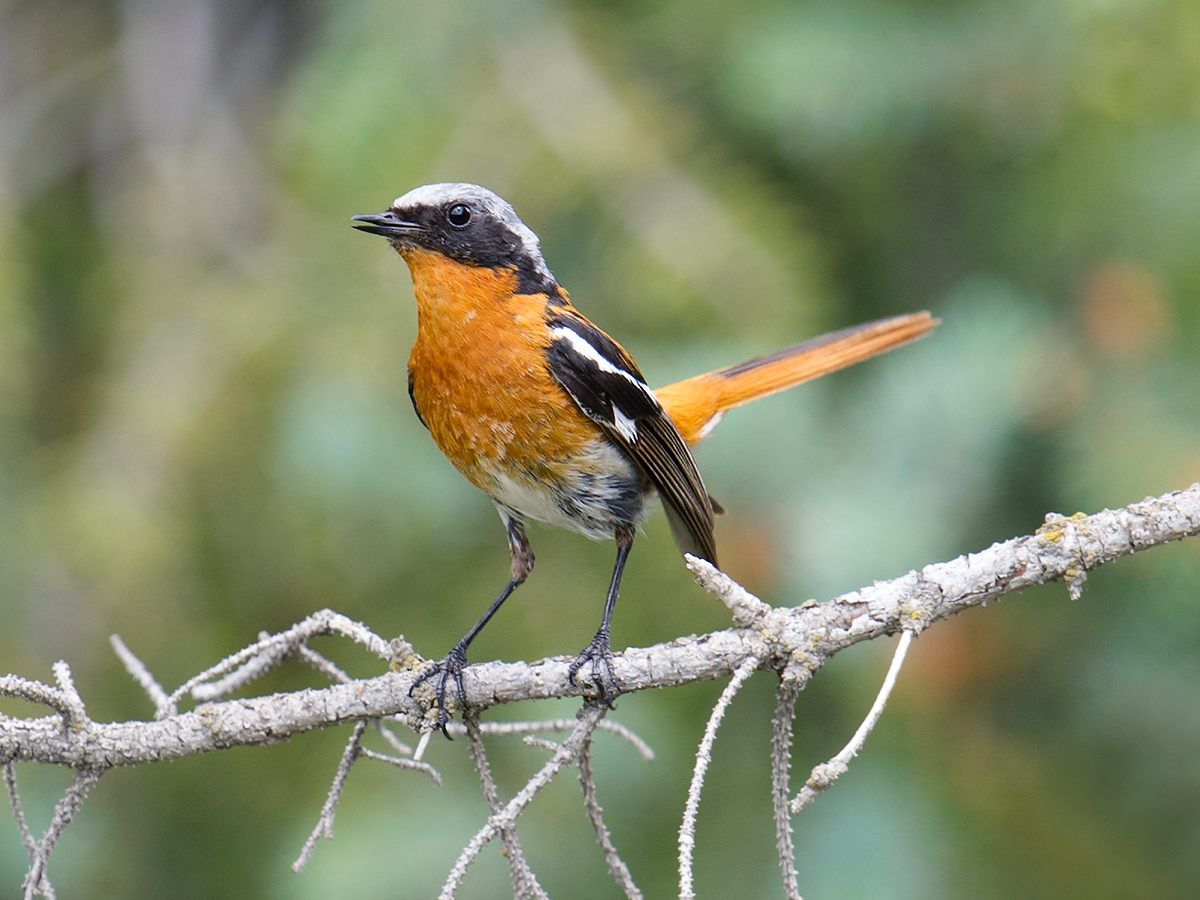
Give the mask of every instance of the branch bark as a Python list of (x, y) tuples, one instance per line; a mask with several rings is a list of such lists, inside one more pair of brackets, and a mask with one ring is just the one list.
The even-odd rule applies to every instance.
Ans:
[[(1029, 586), (1066, 579), (1072, 596), (1077, 596), (1089, 570), (1134, 552), (1200, 533), (1200, 483), (1189, 488), (1090, 516), (1049, 514), (1038, 532), (855, 591), (821, 604), (810, 601), (797, 608), (772, 608), (753, 597), (703, 560), (688, 559), (698, 581), (719, 596), (732, 610), (736, 628), (646, 648), (632, 648), (614, 657), (613, 669), (624, 693), (728, 676), (752, 656), (800, 688), (831, 655), (851, 645), (902, 630), (919, 632), (933, 622)], [(165, 714), (159, 720), (100, 723), (90, 720), (68, 680), (57, 689), (13, 676), (0, 677), (0, 693), (51, 706), (56, 714), (38, 719), (0, 718), (0, 762), (35, 761), (89, 771), (182, 757), (229, 747), (273, 743), (312, 729), (400, 714), (418, 721), (428, 710), (431, 699), (429, 685), (419, 686), (412, 697), (416, 668), (354, 682), (255, 698), (203, 703), (192, 711)], [(581, 695), (568, 678), (569, 659), (563, 657), (530, 664), (493, 662), (471, 665), (463, 674), (468, 703), (480, 709), (507, 702)], [(313, 616), (343, 619), (325, 612)]]

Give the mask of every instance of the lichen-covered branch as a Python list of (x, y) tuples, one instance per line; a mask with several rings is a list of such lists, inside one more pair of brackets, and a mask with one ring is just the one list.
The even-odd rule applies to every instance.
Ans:
[[(935, 621), (1032, 585), (1065, 579), (1075, 591), (1091, 569), (1134, 552), (1200, 533), (1200, 489), (1199, 485), (1091, 516), (1051, 514), (1035, 534), (999, 543), (983, 551), (927, 567), (820, 604), (811, 601), (797, 608), (772, 608), (754, 598), (701, 559), (688, 562), (698, 580), (731, 606), (737, 628), (644, 648), (632, 648), (614, 657), (614, 671), (624, 691), (644, 690), (727, 676), (751, 656), (803, 684), (831, 655), (855, 643), (904, 630), (918, 632)], [(302, 732), (366, 718), (379, 719), (400, 713), (417, 722), (429, 708), (429, 689), (419, 686), (411, 698), (416, 668), (350, 683), (254, 698), (205, 703), (190, 711), (168, 714), (157, 720), (101, 723), (88, 720), (69, 690), (10, 676), (0, 678), (0, 693), (48, 705), (55, 715), (36, 719), (0, 718), (0, 761), (35, 761), (91, 770), (170, 759), (231, 747), (277, 742)], [(490, 662), (469, 666), (463, 674), (468, 702), (482, 709), (499, 703), (579, 695), (581, 689), (569, 682), (567, 658), (554, 658), (530, 664)], [(325, 611), (309, 619), (321, 619), (324, 632), (351, 633), (377, 653), (383, 650), (369, 633), (339, 615)], [(284, 642), (278, 634), (237, 655), (238, 664), (277, 652)], [(238, 667), (228, 663), (205, 674), (219, 679)]]

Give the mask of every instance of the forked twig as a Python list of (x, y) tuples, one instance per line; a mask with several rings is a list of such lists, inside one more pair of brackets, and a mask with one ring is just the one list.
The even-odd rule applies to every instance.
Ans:
[(64, 725), (73, 729), (81, 729), (89, 722), (84, 702), (75, 685), (69, 665), (65, 660), (58, 660), (53, 664), (52, 669), (65, 702), (65, 707), (62, 711), (64, 720)]
[[(510, 871), (515, 896), (520, 900), (549, 900), (527, 863), (513, 824), (502, 826), (500, 833)], [(466, 732), (472, 760), (479, 775), (484, 796), (493, 816), (501, 811), (498, 789), (491, 772), (479, 727), (477, 713), (469, 709), (464, 714)]]
[(582, 708), (574, 730), (563, 742), (555, 754), (500, 811), (493, 813), (460, 854), (439, 894), (439, 900), (452, 900), (463, 880), (467, 871), (482, 850), (502, 829), (511, 825), (540, 791), (566, 766), (577, 760), (588, 738), (607, 711), (607, 707), (594, 701), (587, 701)]
[[(406, 747), (383, 723), (383, 719), (421, 726), (420, 705), (408, 692), (413, 676), (391, 644), (344, 616), (323, 609), (281, 634), (266, 637), (208, 669), (168, 695), (139, 660), (115, 637), (114, 649), (158, 709), (157, 722), (91, 722), (65, 661), (54, 665), (56, 686), (9, 675), (0, 677), (0, 694), (47, 706), (55, 715), (18, 719), (0, 716), (0, 762), (21, 839), (34, 860), (26, 892), (53, 896), (44, 861), (99, 774), (109, 768), (177, 758), (215, 750), (274, 742), (307, 731), (357, 720), (379, 728), (400, 755), (393, 757), (362, 748), (363, 725), (357, 726), (316, 836), (332, 828), (332, 811), (353, 761), (363, 756), (409, 767), (419, 758), (428, 735), (423, 735), (412, 760), (403, 759)], [(778, 803), (787, 790), (794, 692), (835, 653), (861, 642), (903, 631), (885, 682), (871, 711), (845, 749), (827, 763), (817, 767), (788, 808), (797, 813), (842, 773), (878, 720), (913, 635), (934, 622), (1032, 585), (1066, 578), (1074, 596), (1087, 571), (1134, 552), (1200, 533), (1200, 488), (1200, 484), (1114, 510), (1065, 517), (1050, 513), (1039, 531), (817, 604), (813, 600), (793, 609), (771, 608), (729, 581), (706, 562), (689, 560), (698, 578), (730, 605), (737, 628), (619, 654), (623, 685), (632, 691), (666, 687), (735, 673), (712, 715), (700, 748), (680, 837), (681, 896), (691, 896), (695, 817), (715, 733), (731, 697), (755, 668), (794, 666), (794, 683), (782, 687), (776, 713), (772, 778), (776, 801), (777, 839), (788, 897), (795, 897), (789, 821)], [(603, 720), (604, 710), (588, 703), (561, 746), (539, 739), (554, 755), (515, 798), (492, 815), (464, 850), (441, 892), (451, 898), (483, 845), (510, 828), (538, 791), (566, 765), (578, 760), (589, 814), (602, 828), (587, 751), (596, 728), (611, 730), (631, 741), (647, 759), (651, 751), (635, 736)], [(474, 667), (470, 701), (480, 709), (521, 700), (577, 695), (565, 660), (550, 659), (535, 663), (484, 663)], [(71, 767), (80, 774), (56, 808), (55, 818), (40, 843), (32, 836), (22, 810), (12, 762), (28, 760)], [(188, 693), (197, 699), (218, 698), (290, 654), (298, 656), (338, 683), (333, 686), (210, 704), (201, 710), (178, 713), (174, 704)], [(391, 673), (355, 681), (307, 645), (308, 640), (324, 633), (349, 636), (394, 665)], [(530, 734), (571, 725), (557, 721), (545, 722), (479, 724), (478, 734)]]
[(57, 804), (51, 822), (31, 854), (31, 865), (26, 877), (24, 897), (29, 900), (38, 895), (54, 900), (55, 892), (45, 871), (48, 861), (63, 831), (70, 823), (95, 784), (104, 773), (102, 770), (82, 770), (76, 772), (74, 781)]
[(312, 638), (327, 634), (339, 634), (365, 646), (382, 659), (389, 660), (392, 652), (390, 644), (365, 626), (329, 609), (322, 609), (286, 630), (259, 640), (186, 681), (170, 695), (169, 700), (174, 704), (189, 693), (199, 700), (213, 700), (230, 692), (257, 678), (271, 666), (286, 658), (299, 652), (299, 647)]
[(77, 701), (78, 694), (74, 699), (65, 691), (40, 682), (11, 675), (0, 676), (0, 695), (21, 699), (50, 708), (61, 715), (64, 725), (68, 727), (82, 724), (86, 719)]
[(442, 783), (441, 775), (433, 766), (425, 762), (414, 760), (407, 756), (399, 756), (377, 752), (366, 747), (359, 747), (358, 757), (380, 761), (398, 768), (412, 769), (423, 772), (429, 776), (434, 785), (440, 787)]
[[(578, 724), (577, 719), (562, 719), (491, 722), (479, 722), (480, 734), (497, 736), (502, 735), (530, 734), (547, 731), (573, 731)], [(638, 752), (646, 762), (653, 762), (655, 757), (653, 749), (639, 736), (623, 724), (602, 718), (595, 726), (595, 730), (609, 732), (629, 742)], [(467, 730), (460, 723), (452, 722), (447, 726), (452, 735), (465, 734)]]

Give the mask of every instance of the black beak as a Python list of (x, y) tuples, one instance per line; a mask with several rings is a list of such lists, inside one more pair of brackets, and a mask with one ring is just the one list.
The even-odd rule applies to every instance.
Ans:
[(402, 219), (392, 210), (388, 210), (381, 213), (356, 215), (352, 217), (353, 227), (361, 231), (390, 238), (402, 238), (424, 230), (420, 224)]

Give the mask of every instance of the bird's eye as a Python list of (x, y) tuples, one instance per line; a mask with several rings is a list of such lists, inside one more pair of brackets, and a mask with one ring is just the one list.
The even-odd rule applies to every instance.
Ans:
[(465, 204), (456, 204), (447, 209), (447, 217), (450, 224), (458, 228), (465, 227), (469, 222), (471, 218), (471, 211)]

